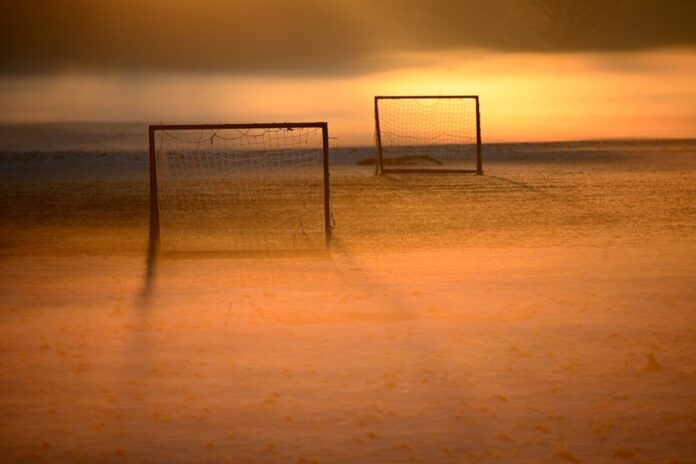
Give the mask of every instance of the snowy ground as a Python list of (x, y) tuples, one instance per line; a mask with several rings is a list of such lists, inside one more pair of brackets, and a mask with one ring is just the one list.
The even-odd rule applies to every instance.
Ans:
[(696, 463), (696, 152), (692, 148), (653, 156), (617, 151), (615, 156), (538, 155), (488, 164), (486, 176), (372, 176), (369, 168), (338, 166), (333, 171), (333, 200), (337, 227), (331, 260), (179, 260), (158, 263), (150, 291), (144, 295), (147, 222), (147, 185), (144, 178), (96, 180), (85, 178), (15, 182), (11, 174), (25, 168), (3, 171), (0, 237), (0, 454), (5, 462), (125, 462), (338, 463), (367, 462), (482, 463), (593, 462)]

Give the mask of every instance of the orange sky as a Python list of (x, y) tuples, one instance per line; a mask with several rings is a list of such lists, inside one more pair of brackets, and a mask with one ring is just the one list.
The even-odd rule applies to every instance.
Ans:
[(573, 53), (559, 54), (497, 53), (467, 50), (402, 54), (385, 58), (399, 64), (391, 69), (358, 75), (301, 77), (239, 76), (227, 73), (177, 73), (135, 74), (66, 72), (55, 75), (0, 79), (0, 120), (4, 122), (61, 121), (228, 122), (311, 120), (327, 120), (338, 145), (370, 144), (373, 130), (372, 97), (377, 94), (481, 94), (484, 139), (491, 141), (556, 140), (606, 138), (696, 137), (696, 51), (692, 49), (674, 49), (635, 53)]
[(476, 94), (481, 95), (483, 135), (485, 141), (512, 141), (611, 138), (696, 137), (696, 3), (673, 0), (412, 0), (157, 0), (7, 0), (0, 4), (0, 122), (97, 121), (179, 122), (266, 122), (316, 120), (328, 121), (337, 145), (371, 144), (373, 130), (372, 97), (377, 94)]

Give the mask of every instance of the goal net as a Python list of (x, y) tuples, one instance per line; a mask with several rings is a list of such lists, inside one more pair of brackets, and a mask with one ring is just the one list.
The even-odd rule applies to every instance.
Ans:
[(160, 253), (229, 253), (242, 255), (269, 252), (291, 252), (323, 249), (328, 246), (331, 235), (328, 174), (328, 136), (326, 123), (285, 123), (281, 124), (207, 125), (163, 125), (150, 127), (151, 242)]
[(375, 100), (376, 147), (376, 174), (423, 172), (469, 172), (482, 174), (479, 104), (477, 96), (423, 96), (413, 97), (377, 96)]

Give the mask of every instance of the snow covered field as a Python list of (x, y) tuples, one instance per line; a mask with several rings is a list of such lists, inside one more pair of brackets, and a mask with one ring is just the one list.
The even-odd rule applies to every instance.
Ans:
[(337, 224), (332, 258), (323, 260), (180, 260), (159, 262), (146, 293), (147, 196), (146, 156), (138, 150), (39, 149), (8, 145), (0, 157), (0, 366), (0, 454), (6, 462), (461, 463), (593, 462), (696, 463), (696, 141), (497, 145), (484, 148), (486, 176), (434, 175), (373, 177), (371, 168), (354, 165), (371, 150), (343, 148), (332, 153), (333, 210)]

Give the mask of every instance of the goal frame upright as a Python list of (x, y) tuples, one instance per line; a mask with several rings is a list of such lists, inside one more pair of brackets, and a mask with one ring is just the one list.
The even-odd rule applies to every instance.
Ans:
[[(313, 128), (321, 130), (322, 148), (323, 186), (325, 249), (330, 251), (333, 229), (330, 202), (329, 138), (327, 122), (285, 122), (281, 123), (251, 123), (229, 124), (161, 124), (148, 126), (149, 158), (149, 193), (150, 199), (149, 252), (151, 256), (192, 257), (207, 256), (254, 257), (260, 254), (256, 251), (226, 253), (221, 250), (214, 250), (198, 252), (163, 252), (161, 245), (160, 210), (157, 170), (157, 157), (156, 138), (157, 132), (179, 130), (212, 130), (283, 129), (289, 130)], [(293, 250), (273, 250), (267, 255), (276, 256), (293, 256)]]
[[(387, 96), (381, 95), (374, 97), (375, 139), (376, 143), (375, 164), (375, 174), (379, 176), (386, 174), (439, 173), (472, 173), (483, 176), (482, 146), (479, 95), (405, 95)], [(471, 99), (475, 101), (476, 124), (476, 169), (419, 168), (405, 169), (399, 168), (385, 168), (384, 163), (382, 138), (382, 134), (380, 125), (379, 104), (380, 100), (405, 100), (408, 99)]]

